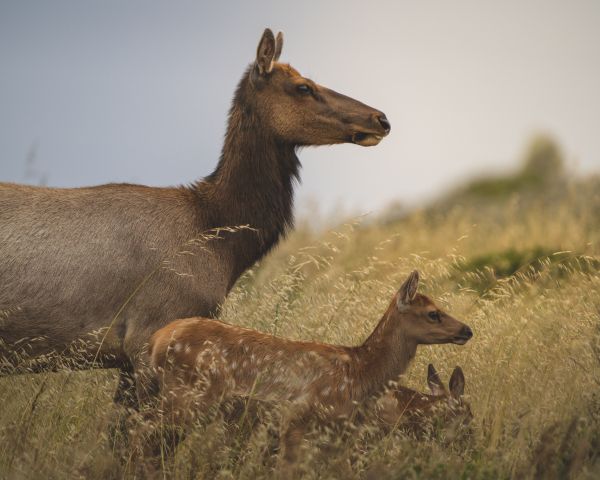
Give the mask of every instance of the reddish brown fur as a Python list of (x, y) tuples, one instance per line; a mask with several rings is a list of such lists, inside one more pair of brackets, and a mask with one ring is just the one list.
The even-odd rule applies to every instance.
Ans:
[(445, 388), (433, 366), (430, 364), (428, 370), (428, 381), (432, 394), (423, 393), (403, 386), (398, 386), (388, 391), (378, 400), (375, 410), (375, 416), (379, 423), (387, 430), (399, 428), (419, 436), (435, 423), (439, 423), (444, 427), (453, 424), (467, 425), (473, 419), (469, 404), (464, 401), (462, 397), (464, 390), (464, 377), (459, 366), (455, 368), (450, 381), (449, 389)]
[[(202, 318), (192, 318), (173, 322), (154, 334), (150, 342), (151, 364), (158, 370), (160, 388), (166, 401), (165, 409), (179, 421), (224, 398), (241, 396), (288, 405), (288, 426), (282, 437), (287, 461), (293, 460), (308, 419), (315, 417), (323, 419), (349, 418), (355, 411), (356, 407), (380, 392), (390, 380), (394, 380), (404, 371), (415, 354), (418, 344), (445, 343), (465, 343), (472, 334), (467, 326), (443, 312), (427, 297), (416, 293), (418, 274), (414, 271), (402, 286), (373, 332), (361, 346), (351, 347), (289, 340), (256, 331)], [(428, 312), (440, 312), (440, 321), (431, 321)]]

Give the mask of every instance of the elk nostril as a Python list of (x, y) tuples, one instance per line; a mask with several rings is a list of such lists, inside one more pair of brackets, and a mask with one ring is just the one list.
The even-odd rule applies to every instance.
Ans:
[(378, 121), (383, 128), (385, 130), (386, 134), (390, 132), (391, 128), (391, 125), (385, 115), (379, 115), (377, 118)]
[(467, 338), (471, 338), (473, 335), (473, 333), (470, 327), (466, 326), (465, 325), (461, 331), (461, 336), (463, 336)]

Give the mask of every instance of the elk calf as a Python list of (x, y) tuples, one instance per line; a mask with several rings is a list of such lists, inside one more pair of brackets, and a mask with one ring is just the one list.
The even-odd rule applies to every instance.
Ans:
[(432, 394), (422, 393), (403, 386), (398, 386), (382, 395), (378, 401), (375, 410), (375, 415), (378, 423), (387, 431), (397, 428), (419, 436), (425, 433), (430, 427), (438, 425), (444, 428), (449, 427), (457, 429), (470, 423), (472, 416), (470, 405), (463, 399), (465, 380), (461, 367), (456, 367), (451, 376), (448, 390), (441, 381), (437, 372), (433, 365), (429, 363), (427, 381)]
[(284, 460), (289, 463), (295, 460), (298, 448), (310, 420), (326, 421), (351, 417), (358, 406), (383, 391), (385, 385), (405, 371), (420, 344), (466, 343), (473, 335), (470, 328), (441, 310), (427, 297), (417, 293), (418, 271), (413, 271), (402, 285), (373, 332), (362, 345), (350, 347), (284, 339), (256, 331), (203, 318), (193, 318), (175, 321), (156, 332), (150, 340), (151, 364), (157, 371), (166, 417), (182, 425), (195, 412), (201, 412), (222, 399), (239, 396), (285, 405), (281, 436)]

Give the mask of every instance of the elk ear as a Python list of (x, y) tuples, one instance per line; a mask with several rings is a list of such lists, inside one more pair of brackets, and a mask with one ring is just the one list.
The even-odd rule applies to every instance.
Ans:
[(272, 69), (276, 50), (276, 42), (272, 31), (268, 28), (266, 28), (262, 36), (257, 49), (256, 65), (259, 73), (262, 75), (270, 73)]
[(405, 309), (412, 301), (416, 296), (419, 280), (419, 275), (418, 271), (414, 270), (407, 278), (400, 288), (398, 293), (397, 300), (397, 305), (399, 310)]
[(276, 44), (275, 53), (273, 58), (273, 62), (277, 62), (278, 61), (282, 51), (283, 43), (283, 33), (279, 31), (276, 37)]
[(441, 396), (446, 394), (446, 390), (436, 370), (432, 364), (428, 364), (428, 375), (427, 379), (428, 385), (433, 395), (437, 396)]
[(461, 367), (457, 366), (454, 370), (451, 376), (449, 384), (451, 393), (453, 397), (457, 398), (461, 397), (464, 393), (465, 381), (464, 375)]

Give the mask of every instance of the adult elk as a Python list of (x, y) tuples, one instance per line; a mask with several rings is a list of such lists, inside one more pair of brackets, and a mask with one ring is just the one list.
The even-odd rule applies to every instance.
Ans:
[(376, 145), (391, 130), (385, 114), (309, 80), (287, 64), (278, 63), (284, 39), (266, 28), (258, 46), (256, 59), (247, 69), (237, 87), (229, 114), (228, 126), (218, 166), (210, 176), (187, 187), (161, 188), (124, 184), (71, 189), (40, 188), (11, 184), (0, 184), (0, 370), (1, 374), (57, 368), (54, 358), (77, 358), (69, 366), (73, 368), (121, 368), (119, 387), (115, 400), (132, 405), (145, 393), (137, 381), (137, 396), (131, 393), (132, 374), (145, 364), (144, 347), (152, 333), (172, 320), (198, 315), (213, 317), (240, 275), (275, 246), (293, 223), (293, 188), (301, 167), (295, 151), (301, 146), (352, 143), (365, 146)]
[[(149, 348), (152, 366), (157, 370), (165, 420), (183, 428), (192, 417), (227, 398), (244, 397), (287, 406), (282, 430), (283, 458), (288, 465), (295, 461), (299, 444), (308, 425), (315, 420), (322, 422), (352, 417), (357, 407), (382, 392), (388, 382), (395, 379), (406, 370), (420, 344), (466, 343), (472, 336), (471, 328), (440, 310), (427, 296), (417, 293), (418, 274), (415, 270), (406, 279), (373, 332), (361, 346), (351, 347), (290, 340), (204, 318), (193, 318), (174, 321), (152, 335)], [(150, 442), (147, 454), (158, 455), (157, 444)]]

